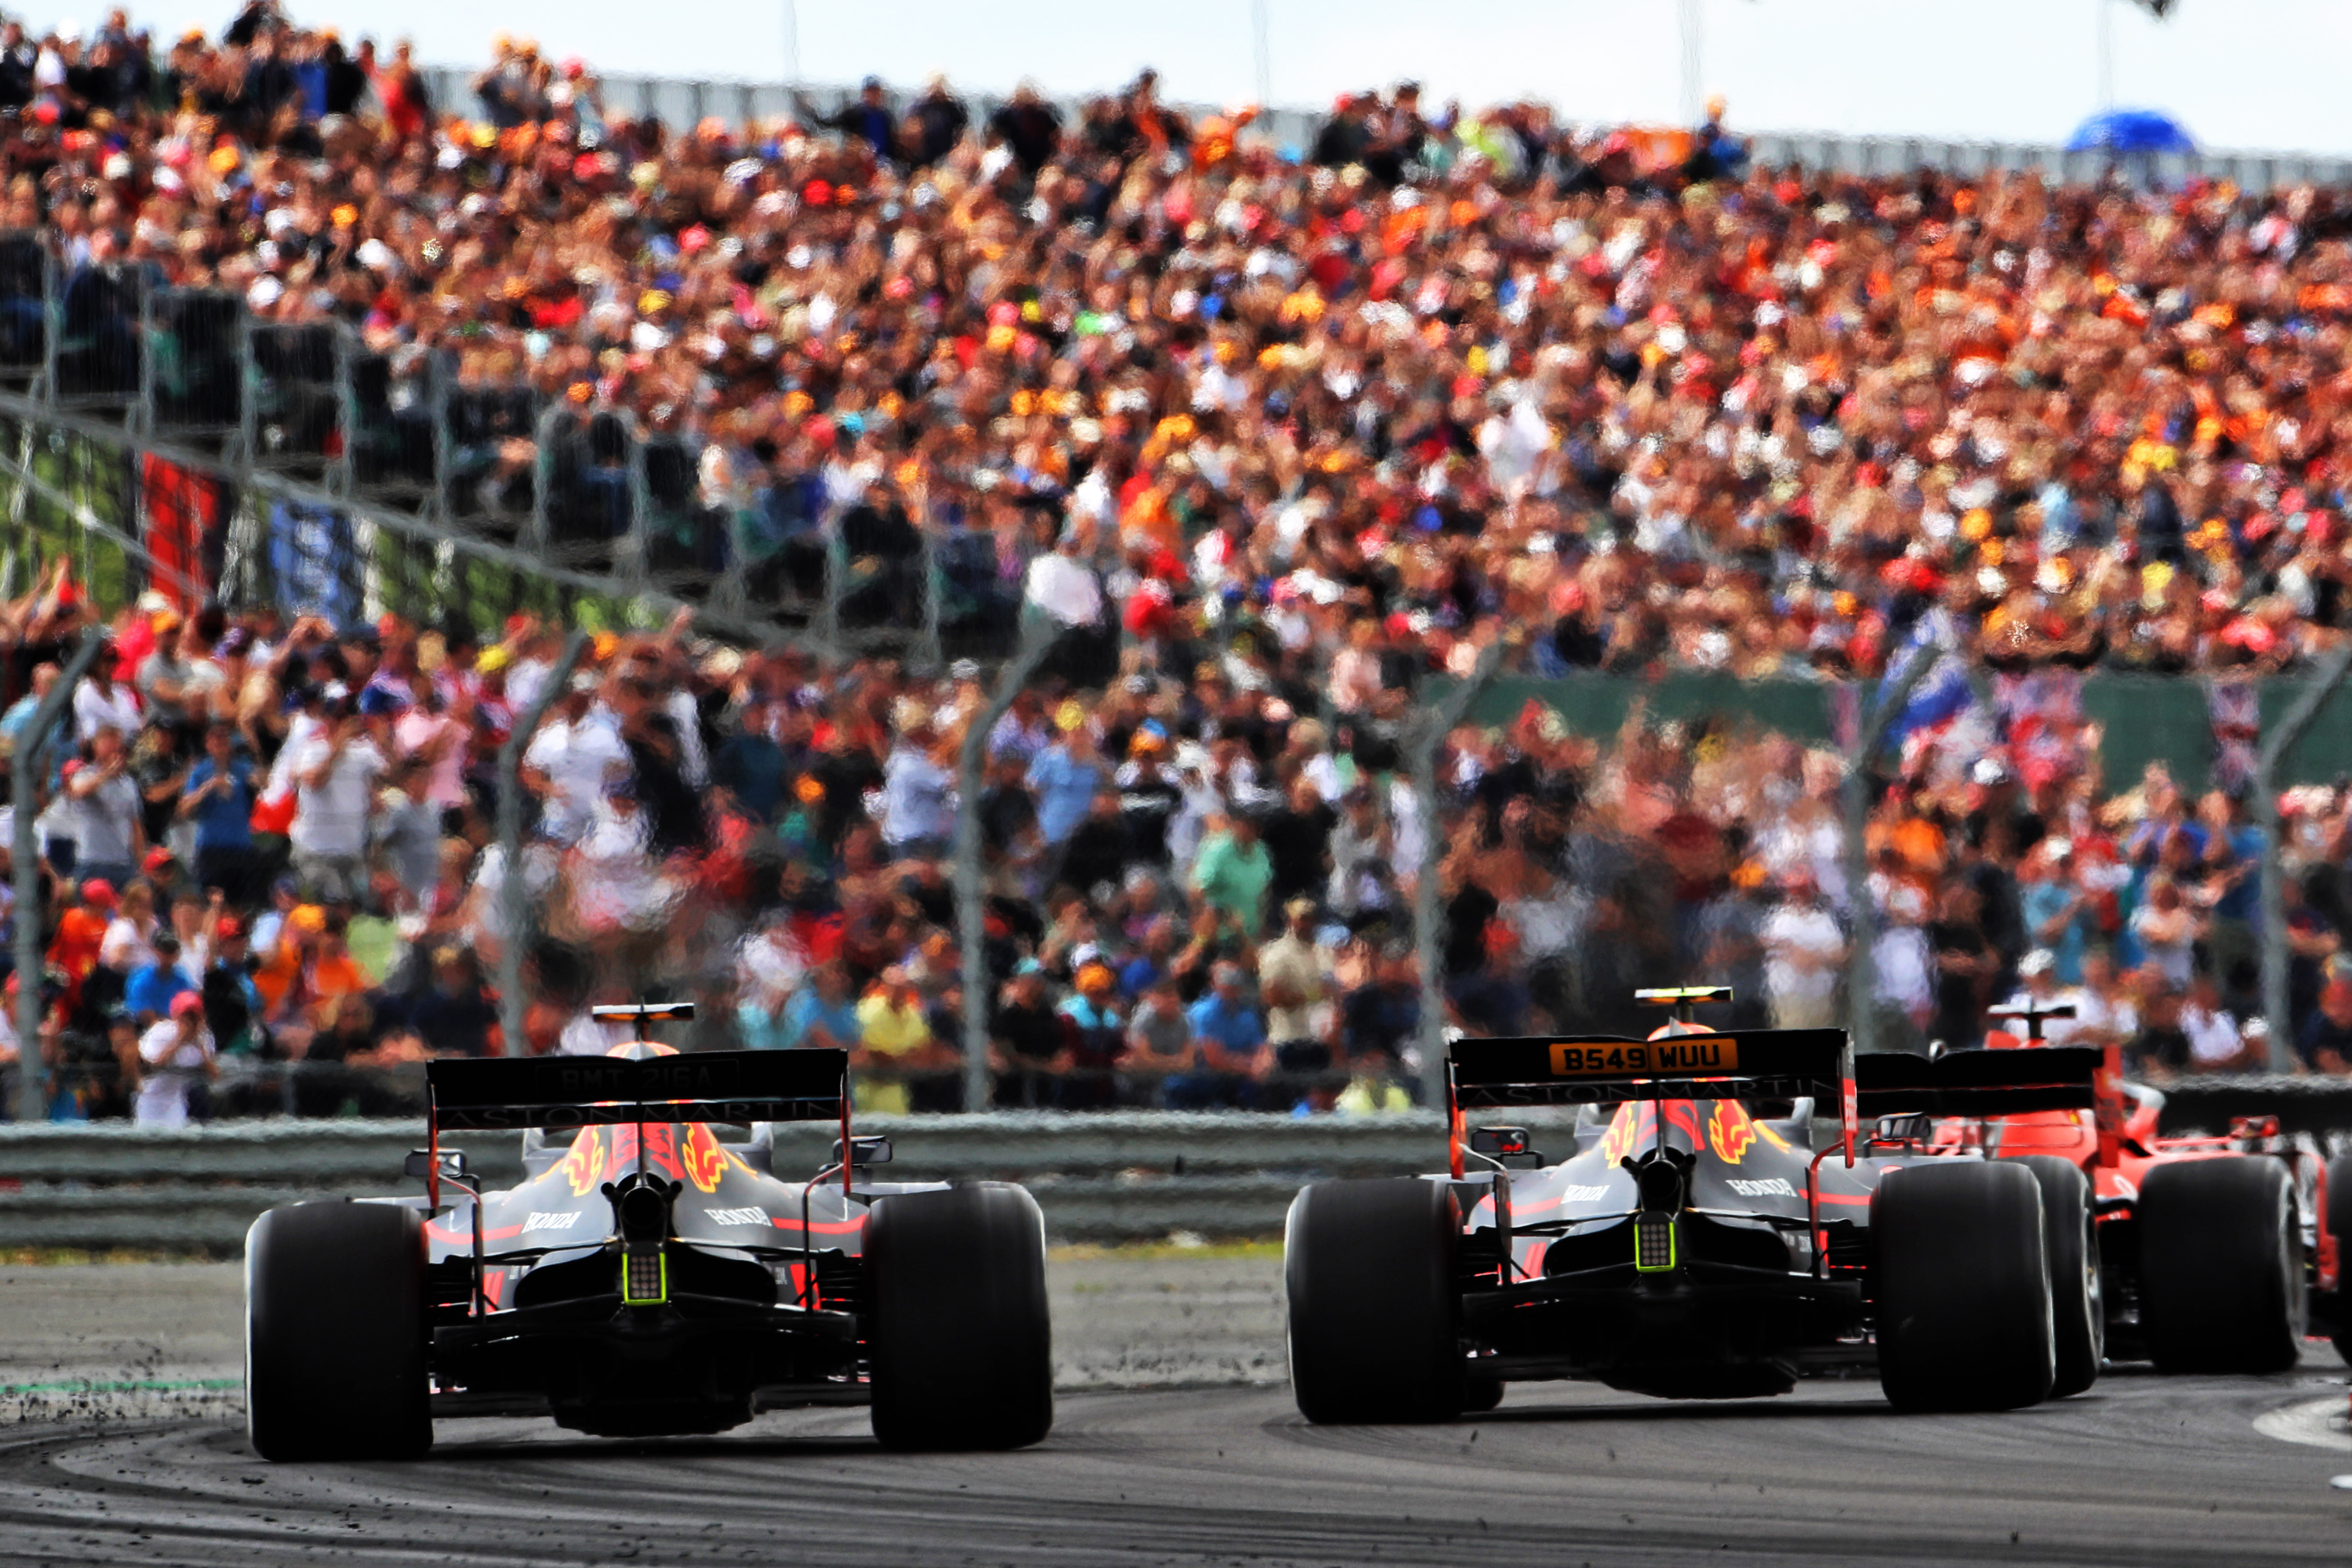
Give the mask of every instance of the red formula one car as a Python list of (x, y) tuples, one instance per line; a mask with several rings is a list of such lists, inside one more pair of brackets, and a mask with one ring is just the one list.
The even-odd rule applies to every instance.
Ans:
[[(1571, 1378), (1673, 1398), (1731, 1398), (1787, 1392), (1806, 1370), (1874, 1367), (1890, 1401), (1911, 1409), (2011, 1408), (2080, 1391), (2097, 1372), (2059, 1362), (2053, 1319), (2090, 1316), (2089, 1282), (2074, 1254), (2089, 1230), (2088, 1188), (2071, 1166), (2046, 1173), (1937, 1150), (1907, 1135), (1886, 1144), (1861, 1134), (1863, 1117), (1972, 1115), (2089, 1106), (2097, 1056), (2086, 1051), (1855, 1058), (1839, 1029), (1711, 1031), (1688, 1023), (1646, 1041), (1608, 1037), (1458, 1040), (1448, 1065), (1452, 1169), (1420, 1178), (1324, 1181), (1304, 1189), (1290, 1209), (1285, 1245), (1291, 1380), (1300, 1412), (1318, 1424), (1445, 1419), (1494, 1405), (1507, 1382)], [(1464, 1128), (1466, 1114), (1524, 1106), (1590, 1107), (1563, 1159), (1545, 1164), (1521, 1127)], [(1839, 1107), (1840, 1138), (1818, 1152), (1810, 1144), (1815, 1099)], [(1730, 994), (1710, 987), (1643, 994), (1682, 1011)]]
[[(898, 1448), (1010, 1448), (1039, 1441), (1053, 1420), (1041, 1212), (1023, 1188), (992, 1182), (955, 1187), (872, 1182), (870, 1166), (890, 1157), (887, 1141), (851, 1135), (843, 1051), (678, 1053), (642, 1040), (599, 1057), (434, 1061), (429, 1067), (431, 1147), (409, 1157), (426, 1196), (299, 1204), (266, 1212), (250, 1230), (247, 1253), (247, 1429), (257, 1453), (273, 1461), (415, 1457), (430, 1447), (435, 1416), (541, 1415), (591, 1435), (635, 1436), (717, 1433), (773, 1408), (867, 1404), (876, 1436)], [(509, 1191), (482, 1192), (442, 1132), (510, 1129), (524, 1139), (525, 1181)], [(773, 1171), (772, 1124), (804, 1120), (838, 1122), (834, 1163), (804, 1181)], [(686, 1005), (596, 1008), (597, 1016), (636, 1023), (690, 1016)], [(751, 1124), (751, 1142), (720, 1142), (718, 1125)]]
[[(2277, 1116), (2232, 1118), (2227, 1135), (2166, 1137), (2157, 1130), (2165, 1097), (2156, 1089), (2125, 1082), (2117, 1047), (2105, 1047), (2094, 1107), (1939, 1121), (1929, 1135), (1939, 1149), (2080, 1171), (2093, 1186), (2095, 1220), (2084, 1253), (2100, 1298), (2087, 1337), (2075, 1333), (2074, 1355), (2150, 1361), (2165, 1372), (2273, 1373), (2294, 1366), (2306, 1328), (2345, 1332), (2338, 1312), (2340, 1227), (2346, 1218), (2329, 1214), (2330, 1175), (2352, 1181), (2352, 1157), (2338, 1160), (2333, 1172), (2282, 1137)], [(2073, 1016), (2071, 1005), (1996, 1009), (1992, 1016), (2021, 1025), (2021, 1032), (1991, 1036), (1994, 1051), (2069, 1049), (2041, 1045), (2044, 1021)]]

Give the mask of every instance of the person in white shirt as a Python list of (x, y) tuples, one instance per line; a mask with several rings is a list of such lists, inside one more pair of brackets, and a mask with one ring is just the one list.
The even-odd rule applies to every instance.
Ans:
[(885, 763), (881, 834), (894, 859), (928, 858), (946, 854), (955, 829), (956, 792), (954, 776), (933, 757), (934, 732), (928, 716), (905, 729)]
[(1831, 1027), (1836, 1021), (1836, 994), (1849, 948), (1844, 931), (1821, 895), (1812, 872), (1801, 862), (1783, 872), (1784, 900), (1768, 913), (1759, 934), (1766, 954), (1765, 975), (1767, 1000), (1774, 1027)]
[(89, 671), (74, 691), (73, 705), (75, 737), (88, 742), (100, 730), (112, 730), (128, 744), (142, 724), (139, 700), (131, 688), (115, 681), (118, 656), (110, 644), (97, 655)]
[(2255, 1060), (2236, 1017), (2221, 1005), (2218, 984), (2210, 972), (2200, 970), (2194, 975), (2180, 1014), (2180, 1026), (2189, 1042), (2191, 1071), (2221, 1072), (2250, 1069), (2264, 1065)]
[(364, 858), (377, 782), (387, 768), (385, 760), (363, 731), (362, 721), (345, 699), (331, 710), (328, 731), (307, 742), (292, 766), (298, 803), (289, 833), (293, 869), (307, 894), (315, 899), (358, 901), (366, 890)]
[(183, 993), (173, 1004), (171, 1016), (149, 1027), (140, 1037), (139, 1050), (142, 1069), (133, 1109), (133, 1121), (143, 1126), (172, 1127), (186, 1126), (198, 1089), (218, 1074), (214, 1039), (205, 1026), (201, 998), (194, 993)]
[(573, 844), (588, 828), (609, 778), (632, 772), (630, 755), (615, 727), (590, 708), (597, 679), (585, 672), (574, 675), (558, 712), (534, 734), (523, 756), (523, 785), (541, 801), (541, 832), (559, 844)]

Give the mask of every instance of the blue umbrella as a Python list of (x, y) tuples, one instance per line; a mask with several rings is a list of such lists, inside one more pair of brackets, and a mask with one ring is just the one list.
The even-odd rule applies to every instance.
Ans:
[(2197, 148), (2193, 139), (2180, 124), (2164, 112), (2143, 110), (2113, 110), (2095, 115), (2077, 127), (2066, 144), (2069, 152), (2103, 151), (2116, 153), (2193, 153)]

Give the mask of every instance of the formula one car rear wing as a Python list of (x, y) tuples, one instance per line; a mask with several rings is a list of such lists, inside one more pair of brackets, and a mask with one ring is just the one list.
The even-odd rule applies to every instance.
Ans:
[(2102, 1054), (2098, 1049), (2080, 1047), (2041, 1047), (2002, 1050), (1973, 1050), (1948, 1053), (1933, 1060), (1906, 1054), (1872, 1054), (1854, 1064), (1860, 1114), (1869, 1117), (1919, 1114), (1953, 1117), (1988, 1117), (2038, 1110), (2094, 1109)]
[(432, 1114), (440, 1127), (465, 1130), (561, 1128), (658, 1121), (677, 1122), (825, 1120), (838, 1115), (845, 1100), (845, 1053), (835, 1048), (789, 1051), (730, 1051), (666, 1055), (638, 1059), (597, 1056), (434, 1060), (426, 1070)]
[[(658, 1122), (737, 1122), (838, 1120), (842, 1149), (852, 1148), (845, 1050), (804, 1048), (788, 1051), (720, 1051), (633, 1058), (590, 1056), (434, 1060), (428, 1063), (428, 1201), (438, 1207), (440, 1173), (439, 1134), (444, 1129), (496, 1131)], [(636, 1016), (683, 1016), (684, 1004), (665, 1007), (600, 1009)], [(846, 1161), (842, 1164), (845, 1190), (850, 1178)]]
[(1841, 1108), (1842, 1132), (1850, 1157), (1858, 1125), (1853, 1057), (1844, 1030), (1822, 1028), (1687, 1033), (1644, 1040), (1612, 1036), (1461, 1039), (1452, 1045), (1448, 1083), (1455, 1170), (1461, 1169), (1462, 1112), (1469, 1109), (1615, 1102), (1628, 1100), (1832, 1097)]

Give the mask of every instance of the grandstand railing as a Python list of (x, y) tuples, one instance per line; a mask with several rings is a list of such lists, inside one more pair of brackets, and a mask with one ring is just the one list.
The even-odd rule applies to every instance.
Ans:
[(149, 587), (182, 600), (217, 596), (350, 623), (391, 610), (425, 624), (486, 634), (518, 609), (604, 628), (656, 625), (679, 605), (694, 605), (709, 628), (756, 643), (795, 642), (832, 654), (889, 650), (927, 668), (956, 657), (994, 658), (1009, 648), (1019, 589), (998, 571), (993, 542), (950, 513), (917, 519), (920, 552), (877, 579), (873, 564), (846, 559), (835, 524), (839, 507), (746, 453), (731, 454), (737, 481), (722, 489), (705, 482), (706, 447), (689, 430), (649, 426), (630, 411), (576, 401), (523, 381), (485, 380), (450, 351), (415, 344), (373, 347), (344, 321), (257, 318), (236, 293), (173, 288), (138, 262), (70, 263), (37, 233), (0, 232), (0, 468), (16, 492), (0, 552), (0, 594), (29, 582), (41, 563), (69, 556), (100, 606), (114, 609)]
[[(1759, 163), (1864, 175), (1903, 174), (1931, 168), (1964, 174), (2034, 169), (2057, 181), (2091, 182), (2114, 170), (2137, 181), (2170, 184), (2196, 176), (2228, 180), (2256, 193), (2301, 184), (2352, 184), (2352, 157), (2277, 150), (2201, 150), (2192, 153), (2118, 157), (2100, 150), (2073, 151), (2055, 143), (1790, 131), (1746, 132), (1752, 156)], [(615, 117), (656, 119), (672, 127), (690, 126), (713, 117), (731, 125), (793, 115), (795, 92), (827, 109), (856, 95), (847, 84), (807, 84), (796, 89), (781, 83), (660, 77), (619, 73), (598, 78), (605, 113)], [(1310, 150), (1327, 116), (1304, 108), (1278, 107), (1262, 110), (1246, 133), (1293, 157)], [(470, 89), (475, 70), (431, 67), (424, 71), (436, 112), (471, 115), (480, 108)], [(1003, 95), (975, 91), (962, 94), (978, 126), (1003, 102)], [(1075, 125), (1088, 94), (1057, 99), (1066, 124)], [(1196, 117), (1223, 112), (1217, 105), (1180, 105)], [(903, 104), (918, 95), (909, 84), (894, 88), (893, 100)]]

